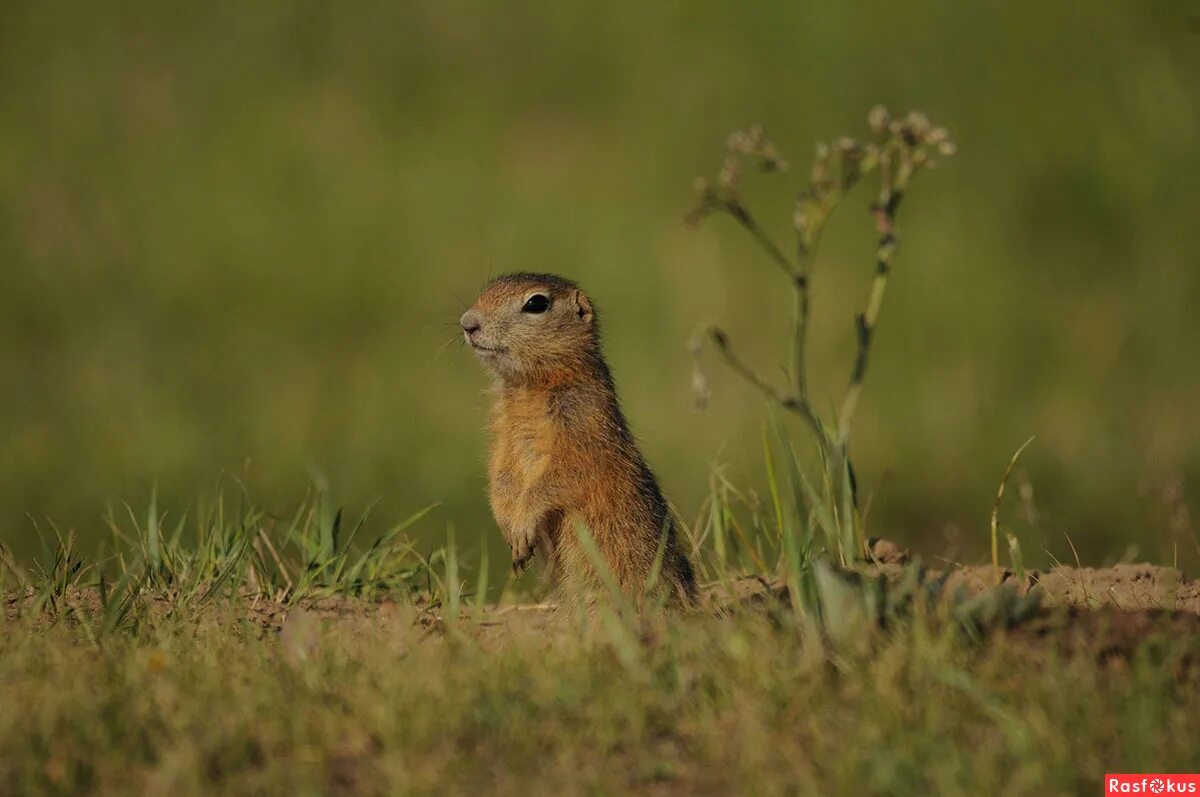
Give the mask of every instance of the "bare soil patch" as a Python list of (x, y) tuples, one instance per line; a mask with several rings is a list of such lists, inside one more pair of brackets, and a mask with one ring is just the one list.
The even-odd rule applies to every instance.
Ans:
[[(997, 574), (990, 566), (968, 566), (926, 571), (925, 579), (945, 578), (947, 594), (978, 595), (999, 583), (1013, 584), (1021, 595), (1037, 587), (1043, 592), (1043, 607), (1035, 617), (1005, 631), (1010, 639), (1040, 647), (1051, 641), (1067, 653), (1090, 653), (1105, 659), (1129, 657), (1140, 644), (1155, 636), (1175, 638), (1200, 634), (1200, 581), (1186, 579), (1179, 570), (1145, 564), (1122, 564), (1105, 568), (1056, 567), (1047, 571), (1031, 570), (1020, 576), (1006, 569)], [(225, 611), (229, 624), (268, 635), (306, 633), (305, 628), (315, 622), (338, 622), (355, 633), (372, 634), (391, 624), (423, 626), (431, 637), (441, 637), (447, 623), (442, 607), (435, 604), (406, 604), (387, 599), (375, 601), (339, 596), (307, 598), (285, 604), (248, 593), (238, 601), (211, 601), (202, 610), (211, 617)], [(463, 612), (467, 624), (482, 641), (546, 638), (566, 628), (565, 614), (548, 602), (488, 606)], [(49, 607), (38, 607), (32, 594), (11, 593), (3, 598), (4, 617), (10, 621), (33, 613), (36, 626), (78, 622), (85, 617), (99, 618), (104, 611), (98, 590), (72, 587)], [(787, 591), (782, 582), (749, 575), (709, 586), (703, 593), (702, 611), (718, 613), (758, 610), (787, 601)], [(159, 621), (182, 611), (174, 596), (142, 594), (140, 610)], [(862, 568), (864, 574), (899, 577), (908, 555), (892, 547), (886, 560)]]

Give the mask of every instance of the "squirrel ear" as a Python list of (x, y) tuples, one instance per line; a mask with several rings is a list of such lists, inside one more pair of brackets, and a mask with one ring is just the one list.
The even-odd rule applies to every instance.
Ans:
[(590, 301), (584, 293), (577, 289), (573, 291), (573, 297), (575, 308), (575, 313), (578, 318), (589, 326), (594, 322), (594, 312)]

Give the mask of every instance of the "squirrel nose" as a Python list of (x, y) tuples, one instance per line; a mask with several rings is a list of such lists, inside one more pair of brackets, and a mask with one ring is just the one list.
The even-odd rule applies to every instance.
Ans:
[(464, 331), (469, 335), (479, 330), (482, 325), (479, 315), (474, 310), (468, 310), (460, 317), (460, 324)]

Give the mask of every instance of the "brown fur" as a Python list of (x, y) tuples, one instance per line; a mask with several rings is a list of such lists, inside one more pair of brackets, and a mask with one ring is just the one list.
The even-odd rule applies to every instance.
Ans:
[[(512, 550), (515, 568), (523, 567), (535, 552), (543, 554), (557, 583), (572, 593), (596, 588), (596, 576), (576, 530), (579, 523), (586, 528), (624, 593), (639, 598), (652, 572), (664, 532), (666, 537), (659, 579), (677, 601), (690, 602), (695, 596), (694, 575), (665, 501), (625, 421), (601, 348), (594, 308), (585, 294), (572, 282), (549, 274), (512, 274), (491, 281), (461, 320), (468, 342), (496, 377), (491, 424), (490, 497), (494, 515)], [(549, 297), (550, 308), (538, 315), (521, 310), (532, 294)]]

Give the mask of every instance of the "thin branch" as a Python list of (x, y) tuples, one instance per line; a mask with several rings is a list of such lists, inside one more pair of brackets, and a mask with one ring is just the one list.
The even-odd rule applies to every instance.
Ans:
[(823, 451), (828, 451), (832, 441), (822, 422), (806, 398), (781, 394), (775, 387), (757, 373), (733, 352), (727, 335), (721, 329), (713, 328), (710, 333), (718, 352), (728, 367), (757, 389), (765, 397), (787, 411), (800, 415), (807, 422), (814, 432)]
[[(893, 259), (898, 243), (894, 232), (896, 212), (904, 195), (905, 188), (912, 171), (905, 152), (892, 153), (886, 150), (880, 154), (881, 189), (878, 202), (871, 207), (879, 237), (876, 253), (876, 265), (866, 309), (856, 317), (857, 351), (850, 380), (838, 418), (837, 444), (842, 449), (848, 444), (852, 423), (862, 391), (875, 329), (885, 293)], [(896, 174), (892, 170), (892, 155), (899, 155), (900, 163)]]
[(833, 201), (822, 207), (821, 216), (815, 220), (807, 241), (803, 232), (797, 230), (797, 267), (792, 279), (795, 296), (793, 310), (792, 360), (794, 369), (793, 378), (798, 396), (804, 401), (808, 402), (807, 357), (807, 335), (809, 320), (811, 316), (811, 277), (816, 254), (826, 221), (837, 201)]
[(795, 403), (795, 399), (783, 396), (777, 389), (766, 380), (760, 376), (733, 352), (728, 338), (724, 331), (717, 328), (712, 328), (710, 334), (718, 352), (731, 369), (757, 389), (768, 399), (784, 408), (793, 409), (790, 405)]
[(792, 344), (793, 378), (797, 394), (801, 400), (807, 401), (806, 347), (805, 345), (808, 321), (810, 313), (810, 297), (807, 274), (798, 274), (793, 278), (794, 299), (793, 303)]
[(722, 203), (720, 207), (731, 215), (745, 229), (753, 236), (770, 258), (785, 274), (794, 279), (796, 272), (795, 266), (756, 221), (743, 204), (736, 199), (731, 199)]

